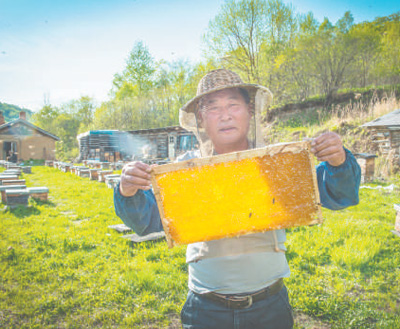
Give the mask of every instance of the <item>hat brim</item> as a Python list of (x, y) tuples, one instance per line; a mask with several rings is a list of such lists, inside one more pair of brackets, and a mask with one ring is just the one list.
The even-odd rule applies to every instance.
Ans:
[(185, 104), (180, 110), (185, 112), (190, 113), (190, 112), (195, 113), (197, 110), (200, 99), (205, 96), (224, 89), (241, 88), (247, 90), (251, 99), (254, 100), (256, 93), (260, 90), (266, 93), (268, 100), (269, 105), (272, 100), (272, 95), (271, 91), (267, 88), (263, 86), (255, 84), (246, 84), (243, 83), (239, 84), (235, 84), (222, 86), (197, 95)]

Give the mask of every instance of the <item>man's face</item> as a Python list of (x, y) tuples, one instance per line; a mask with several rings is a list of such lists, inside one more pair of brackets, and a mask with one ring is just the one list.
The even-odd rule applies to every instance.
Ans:
[(204, 96), (199, 113), (201, 124), (205, 129), (213, 144), (215, 149), (218, 154), (244, 150), (248, 148), (247, 134), (249, 129), (250, 117), (250, 113), (249, 106), (237, 88), (232, 88), (215, 92), (211, 94)]

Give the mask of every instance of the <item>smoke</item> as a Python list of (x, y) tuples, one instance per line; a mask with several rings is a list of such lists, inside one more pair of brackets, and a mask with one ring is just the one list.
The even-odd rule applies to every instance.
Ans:
[(136, 158), (151, 157), (152, 155), (156, 156), (157, 150), (157, 146), (147, 138), (142, 136), (135, 136), (130, 133), (126, 132), (118, 132), (112, 139), (112, 143), (115, 150), (119, 150), (124, 158), (127, 157), (131, 159)]

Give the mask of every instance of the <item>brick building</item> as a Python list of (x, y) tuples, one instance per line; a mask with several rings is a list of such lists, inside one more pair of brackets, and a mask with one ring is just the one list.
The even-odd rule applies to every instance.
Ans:
[(36, 159), (51, 160), (55, 160), (55, 142), (59, 140), (58, 137), (32, 124), (27, 121), (25, 112), (21, 112), (18, 119), (6, 123), (2, 112), (0, 112), (0, 160), (5, 160), (14, 153), (16, 154), (18, 160), (25, 160)]

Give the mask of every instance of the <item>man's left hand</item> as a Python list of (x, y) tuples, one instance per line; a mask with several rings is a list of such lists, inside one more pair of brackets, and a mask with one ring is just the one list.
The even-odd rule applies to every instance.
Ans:
[(319, 161), (327, 161), (330, 165), (334, 166), (338, 166), (344, 163), (346, 159), (346, 155), (340, 136), (333, 132), (329, 132), (321, 135), (314, 139), (311, 144), (311, 152), (316, 156)]

